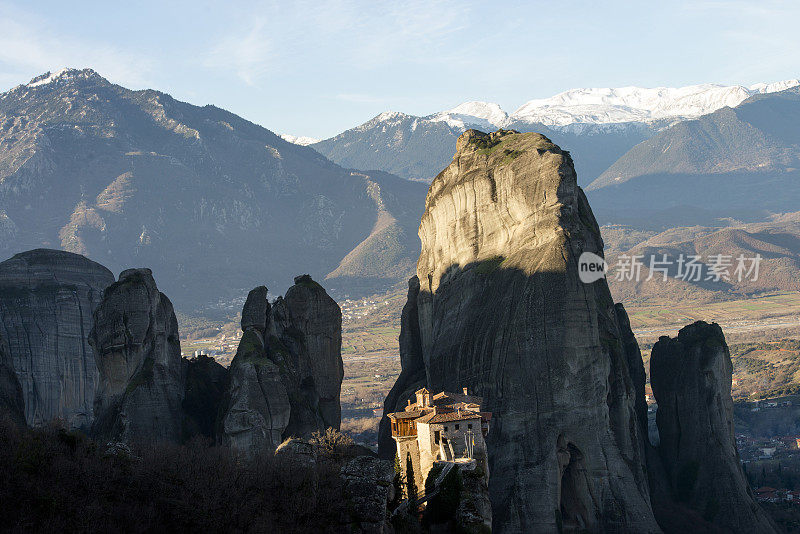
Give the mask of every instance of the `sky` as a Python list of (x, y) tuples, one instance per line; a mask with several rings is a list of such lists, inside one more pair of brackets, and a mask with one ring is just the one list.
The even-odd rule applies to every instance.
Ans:
[(44, 1), (0, 2), (0, 91), (7, 90), (42, 73), (66, 67), (93, 68), (109, 80), (133, 89), (154, 88), (196, 105), (215, 104), (279, 133), (327, 138), (389, 110), (424, 116), (472, 100), (497, 102), (509, 113), (531, 99), (547, 97), (577, 87), (674, 86), (709, 83), (748, 85), (800, 77), (800, 2), (794, 1), (584, 1), (474, 2), (466, 0), (362, 1), (203, 2), (82, 2)]

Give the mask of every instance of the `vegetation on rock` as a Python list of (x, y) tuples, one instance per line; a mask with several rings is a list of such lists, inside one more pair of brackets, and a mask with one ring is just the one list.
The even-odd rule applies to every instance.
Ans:
[[(0, 503), (0, 520), (6, 529), (30, 532), (128, 532), (181, 531), (228, 532), (274, 532), (299, 533), (336, 530), (347, 513), (347, 502), (343, 499), (344, 483), (339, 473), (342, 466), (362, 450), (344, 451), (343, 455), (320, 454), (313, 464), (299, 464), (291, 459), (261, 454), (248, 463), (239, 462), (227, 448), (211, 446), (200, 438), (184, 446), (162, 445), (139, 449), (109, 448), (78, 433), (52, 426), (33, 430), (20, 430), (6, 419), (0, 419)], [(317, 480), (315, 488), (297, 486), (296, 480)]]

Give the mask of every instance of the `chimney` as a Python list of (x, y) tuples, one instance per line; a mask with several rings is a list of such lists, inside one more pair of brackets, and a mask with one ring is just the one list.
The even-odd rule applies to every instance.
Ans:
[(468, 395), (468, 389), (467, 387), (463, 387), (463, 393), (464, 395)]

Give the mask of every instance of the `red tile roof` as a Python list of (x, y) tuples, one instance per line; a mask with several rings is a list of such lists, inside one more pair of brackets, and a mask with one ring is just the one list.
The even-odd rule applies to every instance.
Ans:
[(458, 412), (440, 413), (435, 415), (429, 422), (431, 424), (443, 423), (447, 422), (468, 420), (481, 419), (481, 414), (477, 412), (462, 411)]
[[(491, 420), (491, 412), (479, 412), (483, 398), (475, 396), (449, 392), (441, 392), (433, 396), (432, 406), (421, 406), (417, 404), (409, 404), (404, 411), (386, 414), (393, 420), (416, 420), (416, 422), (429, 424), (480, 419), (487, 421)], [(419, 393), (428, 391), (424, 389), (416, 391)]]
[(461, 402), (482, 405), (483, 401), (482, 397), (470, 395), (465, 395), (460, 393), (446, 392), (441, 392), (433, 396), (433, 405), (444, 404), (452, 404)]
[(413, 410), (415, 411), (396, 412), (387, 414), (388, 417), (395, 419), (414, 419), (418, 417), (424, 413), (420, 410)]
[(432, 411), (431, 412), (418, 418), (415, 422), (425, 424), (429, 423), (432, 418), (436, 416), (436, 412)]

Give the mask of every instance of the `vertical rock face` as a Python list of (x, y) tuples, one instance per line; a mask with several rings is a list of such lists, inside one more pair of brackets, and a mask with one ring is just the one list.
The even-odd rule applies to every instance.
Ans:
[(344, 494), (347, 504), (347, 513), (342, 522), (342, 531), (367, 534), (387, 534), (395, 531), (387, 519), (387, 505), (394, 497), (394, 488), (392, 484), (394, 472), (390, 463), (368, 456), (358, 456), (342, 467), (340, 473), (344, 483)]
[(273, 342), (270, 346), (265, 343), (266, 328), (271, 308), (267, 299), (267, 288), (262, 286), (252, 290), (249, 294), (242, 313), (242, 324), (243, 334), (236, 354), (229, 368), (229, 383), (224, 404), (225, 412), (222, 423), (222, 436), (226, 444), (239, 451), (251, 456), (262, 450), (273, 449), (281, 442), (291, 414), (291, 407), (288, 393), (281, 378), (281, 365), (286, 369), (287, 350)]
[(229, 371), (230, 379), (222, 426), (223, 439), (234, 448), (252, 456), (259, 451), (274, 449), (288, 436), (307, 437), (312, 433), (330, 427), (339, 428), (341, 417), (339, 397), (343, 373), (341, 354), (341, 312), (335, 301), (328, 296), (324, 289), (307, 275), (295, 277), (295, 284), (287, 292), (285, 298), (279, 297), (271, 307), (267, 300), (267, 289), (263, 286), (252, 290), (248, 296), (242, 315), (243, 336)]
[[(339, 428), (341, 420), (340, 391), (344, 373), (341, 355), (341, 332), (342, 322), (341, 311), (338, 305), (319, 284), (313, 281), (309, 275), (295, 277), (295, 285), (288, 290), (283, 301), (289, 323), (276, 320), (271, 322), (270, 333), (290, 345), (288, 338), (298, 342), (297, 333), (302, 333), (302, 342), (295, 344), (296, 354), (292, 361), (302, 388), (313, 389), (323, 430), (328, 427)], [(276, 315), (282, 311), (279, 304), (274, 309)], [(296, 431), (301, 435), (306, 433), (306, 429), (300, 428)]]
[(104, 267), (80, 255), (57, 250), (37, 249), (18, 254), (0, 264), (0, 333), (13, 369), (21, 387), (25, 405), (25, 418), (28, 425), (38, 426), (58, 417), (72, 428), (88, 428), (93, 418), (93, 405), (98, 378), (94, 352), (86, 339), (94, 321), (92, 316), (102, 297), (103, 290), (114, 282), (113, 274)]
[(190, 359), (183, 359), (184, 372), (186, 385), (184, 399), (182, 404), (185, 417), (183, 428), (184, 438), (190, 438), (194, 436), (201, 436), (215, 440), (217, 432), (217, 420), (228, 382), (228, 371), (213, 358), (203, 355)]
[(462, 532), (478, 533), (483, 532), (491, 532), (492, 518), (492, 513), (486, 477), (472, 471), (462, 470), (462, 483), (461, 494), (454, 518), (454, 522)]
[(10, 364), (10, 360), (3, 346), (3, 341), (0, 337), (0, 417), (9, 417), (17, 426), (25, 426), (24, 401), (21, 387), (14, 371)]
[[(604, 279), (587, 284), (579, 280), (578, 259), (584, 251), (602, 255), (602, 242), (596, 221), (578, 184), (570, 156), (541, 135), (501, 131), (487, 135), (470, 129), (459, 138), (454, 160), (431, 184), (419, 230), (423, 248), (416, 268), (421, 290), (409, 293), (409, 316), (403, 324), (403, 373), (421, 359), (407, 351), (419, 350), (428, 388), (433, 391), (469, 389), (484, 398), (486, 409), (494, 414), (488, 439), (493, 527), (500, 532), (551, 532), (571, 528), (612, 532), (651, 532), (659, 530), (650, 508), (641, 432), (637, 422), (635, 392), (618, 315)], [(407, 399), (398, 392), (397, 404), (386, 409), (400, 409)]]
[(631, 328), (629, 318), (622, 304), (618, 303), (614, 306), (629, 374), (633, 383), (635, 396), (635, 409), (643, 440), (647, 443), (647, 406), (645, 395), (646, 375), (640, 348)]
[(95, 405), (96, 420), (92, 430), (98, 437), (126, 442), (180, 442), (182, 433), (184, 382), (177, 323), (171, 302), (158, 290), (150, 269), (130, 269), (120, 273), (119, 280), (106, 289), (101, 303), (94, 314), (95, 324), (88, 338), (95, 351), (100, 378)]
[[(401, 320), (401, 331), (399, 339), (399, 345), (401, 360), (401, 373), (384, 401), (384, 413), (389, 413), (403, 408), (402, 404), (405, 400), (414, 396), (414, 392), (426, 385), (427, 381), (421, 346), (417, 301), (420, 289), (420, 282), (416, 275), (409, 280), (409, 287), (407, 301), (402, 311)], [(386, 460), (392, 460), (395, 455), (395, 442), (391, 435), (390, 422), (387, 417), (383, 417), (380, 422), (379, 431), (379, 455)]]
[(753, 499), (742, 469), (734, 437), (731, 391), (732, 362), (720, 325), (699, 321), (680, 330), (676, 339), (662, 336), (651, 351), (651, 383), (658, 406), (657, 419), (660, 441), (658, 449), (673, 497), (677, 501), (688, 505), (702, 515), (703, 519), (731, 532), (774, 532), (775, 528)]

